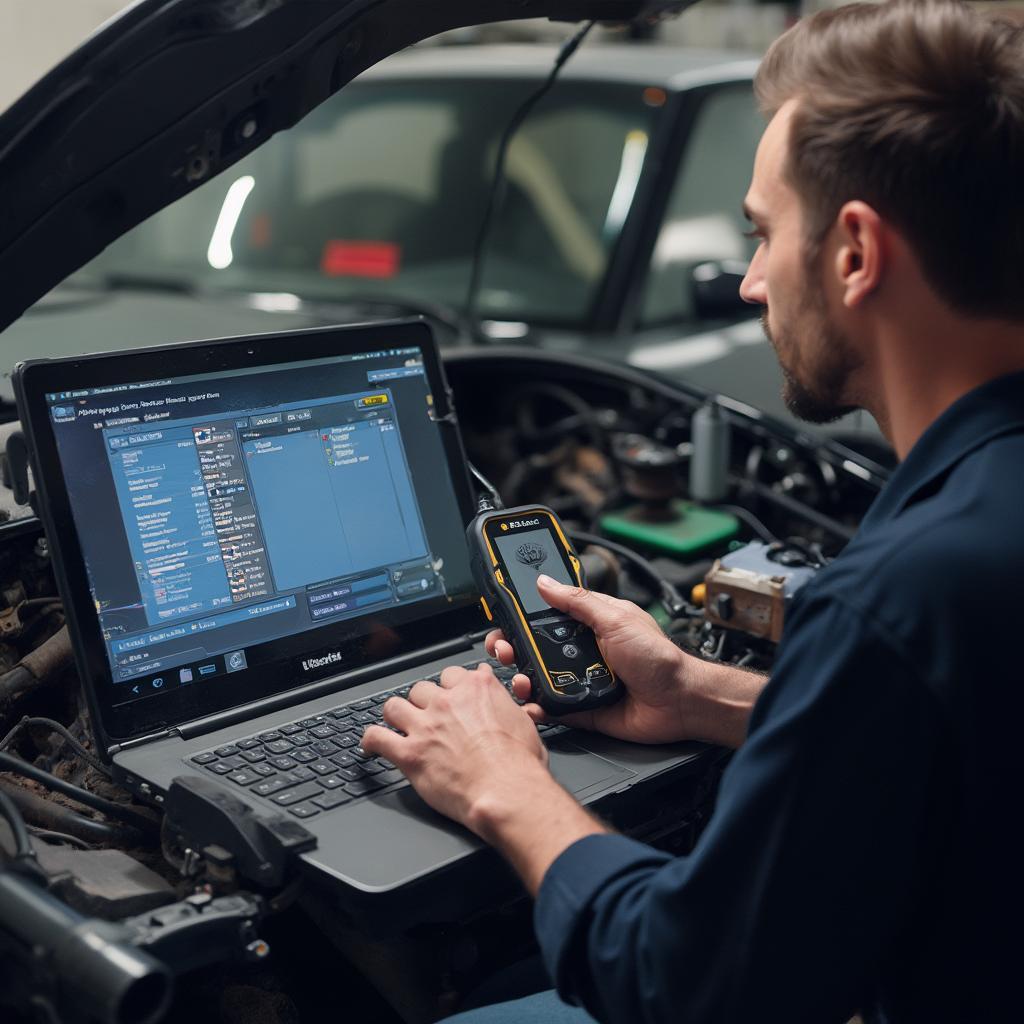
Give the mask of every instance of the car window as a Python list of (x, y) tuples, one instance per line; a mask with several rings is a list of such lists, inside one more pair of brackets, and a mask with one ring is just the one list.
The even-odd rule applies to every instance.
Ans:
[(702, 103), (682, 155), (658, 237), (654, 246), (640, 315), (645, 324), (690, 319), (694, 315), (688, 285), (689, 275), (695, 265), (708, 260), (750, 260), (755, 244), (743, 235), (748, 226), (742, 214), (742, 202), (750, 182), (755, 151), (765, 124), (756, 107), (751, 87), (745, 84), (720, 88), (708, 94)]
[[(539, 84), (532, 79), (443, 78), (434, 80), (364, 80), (351, 85), (288, 132), (279, 135), (224, 174), (158, 214), (110, 247), (88, 270), (114, 278), (150, 274), (204, 289), (289, 292), (308, 299), (387, 298), (462, 306), (475, 242), (484, 212), (500, 135), (517, 107)], [(484, 317), (573, 325), (586, 318), (633, 197), (657, 110), (648, 105), (639, 86), (563, 81), (535, 109), (514, 138), (508, 155), (503, 205), (493, 227), (479, 302)]]

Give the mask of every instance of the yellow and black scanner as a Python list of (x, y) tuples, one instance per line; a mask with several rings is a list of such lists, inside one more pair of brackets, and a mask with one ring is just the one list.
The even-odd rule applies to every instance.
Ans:
[(540, 595), (535, 579), (542, 573), (571, 586), (585, 586), (581, 565), (555, 513), (543, 505), (480, 512), (467, 529), (473, 574), (482, 596), (485, 613), (497, 623), (513, 647), (518, 668), (531, 680), (534, 700), (553, 716), (613, 703), (624, 693), (621, 684), (604, 660), (592, 629), (549, 606)]

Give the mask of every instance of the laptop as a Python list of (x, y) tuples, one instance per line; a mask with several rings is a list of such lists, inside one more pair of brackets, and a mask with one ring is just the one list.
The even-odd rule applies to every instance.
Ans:
[[(122, 783), (144, 800), (160, 804), (175, 777), (192, 773), (215, 779), (259, 813), (290, 816), (316, 837), (316, 847), (301, 855), (304, 867), (365, 898), (400, 893), (480, 852), (478, 839), (425, 807), (393, 764), (366, 755), (358, 740), (388, 697), (452, 664), (474, 665), (487, 658), (482, 642), (487, 626), (469, 568), (464, 530), (476, 507), (452, 399), (430, 328), (419, 319), (227, 339), (19, 364), (13, 376), (19, 411), (31, 448), (36, 488), (98, 750)], [(585, 804), (692, 762), (698, 746), (641, 747), (553, 725), (543, 728), (555, 776)], [(512, 671), (495, 666), (506, 684)]]

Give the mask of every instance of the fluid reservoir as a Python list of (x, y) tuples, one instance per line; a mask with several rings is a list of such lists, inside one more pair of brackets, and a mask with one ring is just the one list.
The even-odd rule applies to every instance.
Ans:
[(689, 469), (689, 492), (692, 500), (704, 503), (714, 503), (722, 501), (727, 495), (730, 446), (730, 428), (719, 406), (710, 400), (693, 415), (691, 423), (692, 452)]

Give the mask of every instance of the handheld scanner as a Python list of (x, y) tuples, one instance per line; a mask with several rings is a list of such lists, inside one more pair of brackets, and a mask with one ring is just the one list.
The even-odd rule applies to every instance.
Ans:
[(536, 581), (541, 572), (568, 585), (585, 586), (580, 561), (569, 543), (555, 512), (545, 506), (523, 506), (479, 514), (467, 528), (471, 565), (487, 617), (497, 623), (512, 646), (518, 668), (531, 680), (533, 699), (553, 716), (592, 708), (616, 701), (624, 691), (601, 655), (593, 630), (549, 606), (540, 595)]

